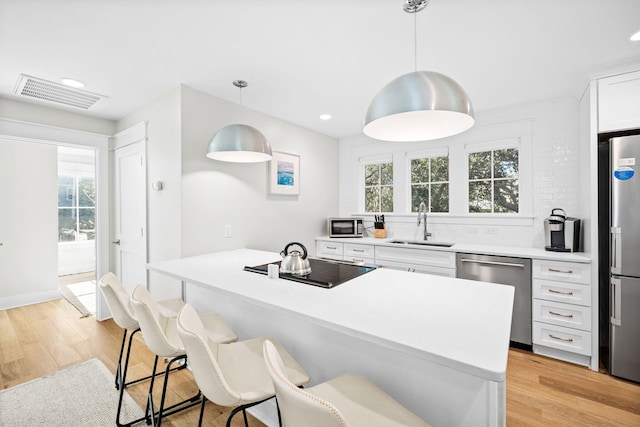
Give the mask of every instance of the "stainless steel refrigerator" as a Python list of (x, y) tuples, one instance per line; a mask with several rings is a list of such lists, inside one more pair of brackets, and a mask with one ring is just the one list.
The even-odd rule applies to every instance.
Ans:
[(640, 382), (640, 135), (611, 138), (609, 147), (610, 159), (610, 247), (609, 318), (609, 371), (612, 375), (634, 381)]

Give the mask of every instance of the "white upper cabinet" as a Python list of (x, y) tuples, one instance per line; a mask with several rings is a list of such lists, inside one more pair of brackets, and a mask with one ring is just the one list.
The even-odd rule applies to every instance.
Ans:
[(640, 128), (640, 71), (628, 73), (600, 79), (598, 82), (598, 133), (629, 129)]

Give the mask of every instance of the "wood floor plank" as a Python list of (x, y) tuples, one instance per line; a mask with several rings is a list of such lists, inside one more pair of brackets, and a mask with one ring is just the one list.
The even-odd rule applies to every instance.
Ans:
[[(537, 355), (521, 350), (511, 349), (509, 355), (507, 374), (507, 427), (574, 427), (578, 426), (619, 427), (640, 427), (640, 384), (624, 381), (583, 367)], [(0, 388), (7, 388), (56, 371), (64, 367), (95, 357), (103, 361), (111, 372), (115, 372), (123, 331), (112, 321), (97, 322), (94, 317), (80, 318), (80, 313), (65, 300), (56, 300), (40, 304), (0, 311)], [(130, 364), (130, 379), (148, 375), (151, 371), (154, 358), (142, 340), (140, 334), (136, 334)], [(183, 370), (172, 374), (169, 398), (173, 401), (189, 397), (198, 390), (190, 370)], [(197, 425), (199, 407), (195, 407), (169, 417), (162, 424), (168, 427), (183, 427)], [(224, 427), (230, 410), (208, 402), (205, 408), (205, 426)], [(144, 382), (126, 389), (144, 409), (149, 382)], [(232, 427), (243, 427), (242, 416), (235, 416)], [(262, 423), (250, 416), (249, 427), (263, 427)], [(158, 403), (162, 379), (156, 389)], [(160, 360), (159, 367), (164, 369), (164, 361)]]

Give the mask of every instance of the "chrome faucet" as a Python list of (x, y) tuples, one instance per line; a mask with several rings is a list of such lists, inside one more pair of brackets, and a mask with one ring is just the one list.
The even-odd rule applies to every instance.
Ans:
[(418, 216), (417, 225), (419, 226), (423, 223), (423, 238), (426, 242), (431, 235), (432, 234), (427, 231), (427, 207), (425, 203), (421, 202), (418, 209)]

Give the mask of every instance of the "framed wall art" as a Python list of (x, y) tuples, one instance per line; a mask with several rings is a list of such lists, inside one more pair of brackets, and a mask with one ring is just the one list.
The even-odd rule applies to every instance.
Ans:
[(300, 187), (300, 159), (298, 155), (279, 152), (272, 152), (273, 157), (270, 163), (270, 190), (271, 194), (286, 195), (298, 195)]

